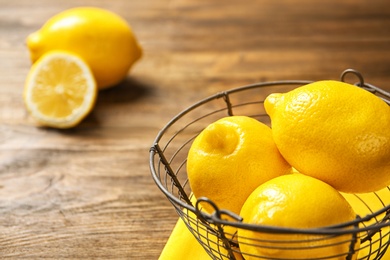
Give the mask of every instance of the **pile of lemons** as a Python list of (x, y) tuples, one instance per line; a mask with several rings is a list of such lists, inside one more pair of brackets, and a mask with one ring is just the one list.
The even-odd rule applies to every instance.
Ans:
[(28, 36), (27, 43), (33, 65), (28, 74), (25, 85), (24, 96), (25, 105), (32, 116), (42, 125), (57, 128), (69, 128), (78, 124), (93, 109), (97, 96), (98, 90), (114, 86), (123, 80), (134, 63), (142, 57), (142, 50), (129, 24), (117, 14), (104, 9), (93, 7), (78, 7), (63, 11), (52, 17), (37, 31)]
[[(297, 88), (287, 93), (275, 93), (268, 96), (263, 104), (271, 120), (271, 128), (254, 118), (243, 116), (233, 116), (222, 118), (206, 127), (195, 139), (189, 151), (187, 161), (187, 173), (191, 189), (196, 198), (206, 197), (214, 201), (220, 209), (226, 209), (241, 216), (244, 223), (276, 227), (305, 229), (326, 227), (352, 221), (356, 218), (358, 207), (349, 194), (360, 193), (364, 196), (374, 191), (379, 192), (385, 191), (384, 203), (390, 203), (387, 187), (390, 183), (390, 107), (380, 98), (362, 88), (339, 81), (326, 80), (311, 83)], [(358, 238), (354, 249), (350, 248), (353, 238), (350, 233), (339, 236), (316, 236), (304, 234), (284, 234), (257, 232), (244, 229), (228, 232), (236, 236), (243, 257), (248, 260), (260, 257), (267, 259), (345, 259), (350, 250), (356, 250), (353, 260), (361, 250)], [(204, 210), (210, 214), (214, 210), (204, 204)], [(379, 209), (385, 205), (376, 203)]]

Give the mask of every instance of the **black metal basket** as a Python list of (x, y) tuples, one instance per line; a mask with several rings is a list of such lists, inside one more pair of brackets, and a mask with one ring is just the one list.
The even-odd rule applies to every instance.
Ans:
[[(221, 209), (210, 200), (206, 198), (193, 199), (187, 176), (186, 169), (186, 160), (188, 151), (195, 137), (209, 124), (225, 116), (238, 115), (245, 115), (255, 118), (264, 123), (270, 125), (270, 120), (263, 107), (263, 100), (271, 93), (289, 90), (313, 81), (277, 81), (249, 85), (218, 93), (203, 100), (187, 108), (172, 119), (158, 134), (150, 150), (150, 167), (153, 178), (159, 188), (166, 196), (191, 232), (208, 253), (212, 259), (238, 259), (249, 256), (248, 252), (240, 251), (238, 243), (236, 229), (244, 229), (266, 233), (281, 234), (281, 239), (277, 241), (261, 240), (248, 240), (253, 247), (264, 247), (273, 250), (315, 250), (306, 246), (314, 241), (323, 241), (319, 244), (331, 247), (336, 244), (346, 243), (350, 251), (336, 255), (329, 250), (329, 255), (314, 259), (355, 259), (364, 260), (377, 259), (390, 260), (390, 254), (384, 257), (390, 242), (390, 187), (370, 194), (350, 194), (363, 211), (357, 213), (360, 217), (353, 221), (335, 226), (323, 228), (305, 229), (282, 228), (249, 224), (243, 223), (241, 217), (231, 212)], [(390, 93), (365, 82), (360, 73), (349, 68), (341, 74), (342, 82), (348, 73), (352, 73), (359, 78), (359, 82), (355, 84), (377, 95), (390, 105)], [(213, 214), (208, 214), (201, 210), (200, 203), (209, 203), (215, 210)], [(297, 234), (305, 234), (305, 240), (297, 240), (291, 239)], [(260, 259), (293, 259), (291, 258), (269, 258), (260, 255), (250, 256)], [(359, 240), (360, 248), (356, 246)]]

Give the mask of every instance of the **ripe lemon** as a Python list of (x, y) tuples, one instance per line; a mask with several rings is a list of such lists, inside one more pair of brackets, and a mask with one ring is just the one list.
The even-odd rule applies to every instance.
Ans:
[(24, 101), (28, 110), (35, 119), (43, 125), (58, 128), (69, 128), (78, 124), (92, 109), (96, 100), (97, 90), (96, 83), (92, 73), (89, 67), (82, 59), (75, 55), (70, 53), (57, 51), (53, 51), (45, 54), (32, 66), (26, 80), (24, 92)]
[[(278, 151), (272, 137), (271, 129), (267, 126), (255, 119), (244, 116), (233, 116), (220, 119), (206, 127), (195, 139), (190, 148), (187, 159), (187, 173), (191, 189), (196, 197), (207, 197), (217, 204), (220, 209), (226, 209), (238, 214), (247, 196), (260, 184), (270, 179), (288, 172), (291, 168)], [(205, 210), (209, 212), (214, 210), (207, 205), (204, 205)]]
[[(355, 212), (360, 216), (364, 217), (373, 213), (381, 209), (390, 204), (390, 188), (386, 187), (374, 193), (351, 194), (343, 193), (342, 194), (350, 204)], [(390, 234), (390, 227), (388, 226), (382, 228), (375, 233), (370, 240), (366, 241), (360, 245), (360, 249), (358, 255), (359, 259), (367, 259), (370, 254), (370, 259), (374, 259), (375, 256), (379, 255), (379, 250), (383, 250), (389, 238)], [(377, 217), (365, 222), (365, 226), (372, 225), (380, 221), (383, 216)], [(390, 258), (390, 253), (389, 249), (383, 254), (381, 259), (385, 260)], [(369, 231), (366, 231), (361, 234), (362, 237), (369, 235)]]
[(90, 67), (96, 79), (98, 86), (100, 89), (112, 86), (123, 80), (131, 67), (142, 55), (142, 50), (131, 28), (127, 22), (115, 13), (103, 9), (92, 7), (78, 7), (63, 11), (52, 17), (37, 31), (29, 35), (27, 39), (27, 45), (29, 49), (32, 62), (34, 62), (45, 53), (49, 51), (58, 49), (72, 52), (80, 56)]
[(356, 86), (341, 82), (329, 80), (330, 81), (320, 81), (305, 85), (283, 94), (275, 93), (267, 97), (265, 101), (265, 108), (271, 119), (273, 134), (277, 147), (287, 161), (300, 172), (317, 178), (328, 183), (340, 191), (354, 193), (361, 193), (379, 190), (390, 184), (390, 108), (383, 100), (371, 93)]
[[(275, 178), (259, 186), (247, 199), (243, 206), (240, 214), (243, 218), (244, 223), (277, 227), (306, 229), (311, 228), (318, 228), (346, 222), (355, 219), (355, 214), (350, 205), (339, 192), (329, 185), (312, 177), (297, 173), (293, 173)], [(262, 258), (268, 259), (346, 259), (352, 239), (352, 234), (346, 234), (339, 236), (330, 235), (290, 234), (266, 233), (257, 232), (244, 229), (238, 229), (238, 240), (242, 255), (247, 260)], [(358, 241), (355, 248), (359, 247)], [(353, 259), (357, 258), (355, 253)]]
[[(158, 260), (174, 260), (178, 259), (195, 260), (205, 260), (212, 259), (211, 257), (202, 246), (201, 243), (207, 246), (210, 252), (212, 252), (216, 254), (224, 260), (229, 260), (230, 258), (229, 252), (225, 249), (222, 241), (217, 236), (212, 234), (210, 230), (203, 226), (202, 226), (196, 221), (197, 217), (191, 210), (183, 209), (184, 214), (187, 218), (188, 222), (185, 223), (181, 217), (178, 220)], [(237, 248), (233, 248), (232, 251), (236, 260), (244, 260)], [(190, 195), (191, 202), (195, 205), (196, 201), (196, 196)], [(190, 226), (193, 231), (190, 231), (186, 224)], [(218, 227), (210, 226), (216, 230)], [(195, 236), (192, 232), (196, 232)]]

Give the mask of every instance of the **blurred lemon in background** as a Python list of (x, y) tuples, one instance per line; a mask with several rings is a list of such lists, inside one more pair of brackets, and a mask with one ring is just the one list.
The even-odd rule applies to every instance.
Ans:
[(32, 62), (35, 62), (45, 53), (52, 50), (62, 50), (72, 52), (81, 57), (90, 67), (96, 79), (97, 84), (100, 89), (114, 86), (123, 80), (132, 66), (142, 55), (142, 50), (131, 28), (127, 22), (118, 15), (110, 11), (104, 9), (92, 7), (77, 7), (62, 12), (52, 17), (37, 31), (29, 35), (27, 39), (27, 44)]

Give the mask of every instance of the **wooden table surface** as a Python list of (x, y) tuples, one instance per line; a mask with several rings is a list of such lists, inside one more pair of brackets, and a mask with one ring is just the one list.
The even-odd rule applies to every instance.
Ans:
[[(323, 1), (301, 0), (245, 0), (241, 1), (153, 0), (132, 1), (76, 0), (61, 1), (41, 0), (0, 1), (0, 258), (20, 259), (157, 259), (177, 219), (177, 215), (172, 206), (153, 182), (149, 169), (149, 149), (159, 130), (176, 114), (189, 105), (216, 92), (256, 82), (295, 79), (313, 80), (338, 79), (343, 69), (354, 68), (363, 74), (365, 81), (390, 91), (390, 6), (388, 0), (335, 0)], [(63, 10), (80, 5), (97, 6), (116, 12), (131, 24), (144, 50), (144, 55), (123, 83), (111, 89), (100, 91), (95, 109), (78, 127), (68, 130), (57, 130), (37, 127), (26, 111), (22, 98), (24, 80), (31, 65), (25, 42), (27, 35), (40, 28), (48, 18)]]

